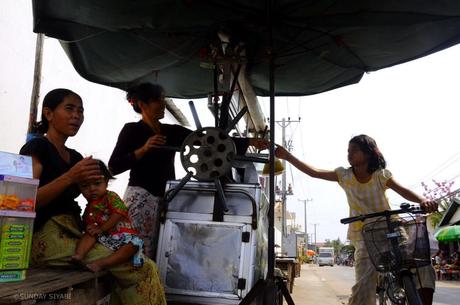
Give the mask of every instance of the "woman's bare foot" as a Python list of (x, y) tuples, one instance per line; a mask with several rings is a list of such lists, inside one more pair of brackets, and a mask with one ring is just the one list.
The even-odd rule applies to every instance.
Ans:
[(79, 254), (75, 254), (71, 256), (71, 261), (77, 263), (81, 263), (84, 257), (82, 256), (84, 255)]
[(103, 265), (101, 261), (98, 260), (87, 264), (86, 263), (86, 267), (90, 270), (96, 273), (101, 271), (103, 269)]

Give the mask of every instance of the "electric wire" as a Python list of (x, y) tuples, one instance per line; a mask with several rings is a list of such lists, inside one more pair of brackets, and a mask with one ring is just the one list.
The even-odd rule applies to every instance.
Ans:
[(446, 168), (450, 166), (455, 163), (455, 162), (460, 161), (460, 151), (455, 153), (454, 154), (441, 164), (430, 172), (422, 177), (422, 179), (425, 179), (431, 176), (433, 176), (440, 173), (441, 172)]
[[(415, 183), (410, 186), (410, 188), (418, 186), (427, 179), (436, 175), (438, 175), (448, 168), (457, 163), (460, 161), (460, 152), (456, 152), (450, 157), (442, 163), (437, 167), (425, 175), (420, 178), (420, 182)], [(447, 180), (447, 181), (451, 181), (456, 178), (460, 175), (460, 172), (458, 175), (453, 178)]]

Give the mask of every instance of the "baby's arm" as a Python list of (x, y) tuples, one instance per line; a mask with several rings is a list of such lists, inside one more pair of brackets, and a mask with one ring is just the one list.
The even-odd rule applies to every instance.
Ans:
[(96, 236), (103, 233), (108, 231), (115, 226), (120, 221), (124, 218), (124, 216), (116, 213), (112, 213), (109, 217), (109, 218), (105, 223), (100, 226), (94, 225), (89, 225), (86, 229), (88, 233), (92, 236)]
[(123, 215), (116, 213), (112, 213), (109, 217), (109, 218), (104, 224), (100, 226), (100, 228), (102, 232), (106, 232), (108, 231), (115, 226), (116, 226), (117, 223), (121, 221), (124, 217)]

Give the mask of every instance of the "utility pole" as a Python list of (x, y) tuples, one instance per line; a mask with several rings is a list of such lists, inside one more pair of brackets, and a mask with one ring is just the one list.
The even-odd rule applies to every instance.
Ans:
[(317, 241), (317, 232), (316, 228), (318, 224), (319, 225), (318, 223), (315, 223), (313, 224), (314, 228), (314, 232), (315, 248), (315, 252), (318, 252)]
[[(282, 188), (281, 192), (282, 212), (282, 238), (287, 237), (286, 218), (286, 211), (287, 199), (286, 194), (287, 196), (286, 185), (286, 170), (282, 173)], [(282, 129), (282, 146), (290, 152), (291, 143), (287, 143), (286, 138), (286, 134), (285, 129), (292, 123), (296, 123), (300, 122), (300, 116), (298, 120), (291, 120), (289, 116), (287, 120), (284, 118), (280, 121), (275, 121)], [(286, 169), (286, 160), (282, 160), (282, 166)], [(293, 194), (288, 194), (291, 195)]]
[(308, 241), (307, 224), (307, 202), (310, 202), (314, 200), (310, 198), (308, 199), (299, 199), (297, 200), (304, 203), (304, 233), (305, 249), (303, 250), (307, 251), (308, 249)]

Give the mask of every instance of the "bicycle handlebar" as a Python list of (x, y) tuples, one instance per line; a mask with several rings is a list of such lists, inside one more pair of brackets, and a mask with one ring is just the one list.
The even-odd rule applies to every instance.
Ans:
[(373, 213), (355, 216), (341, 219), (340, 222), (343, 224), (347, 224), (358, 221), (363, 221), (369, 218), (372, 218), (382, 216), (389, 216), (397, 214), (407, 213), (416, 214), (421, 214), (425, 212), (418, 206), (412, 205), (408, 203), (402, 203), (399, 210), (387, 210), (380, 212)]

